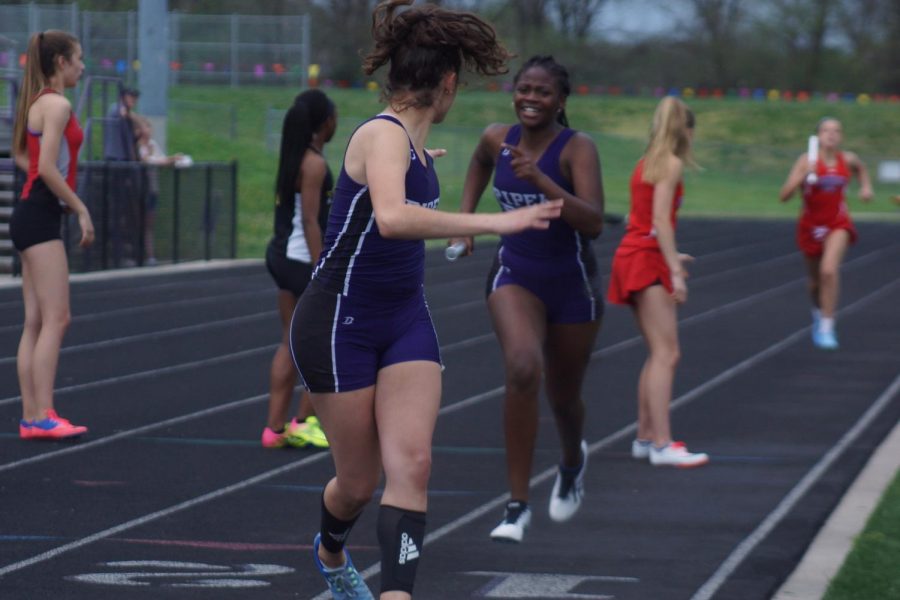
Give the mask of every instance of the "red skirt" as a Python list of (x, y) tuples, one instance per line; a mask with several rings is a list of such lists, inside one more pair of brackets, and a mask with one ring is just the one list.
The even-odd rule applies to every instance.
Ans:
[(824, 225), (815, 223), (801, 218), (798, 224), (796, 234), (797, 245), (804, 254), (809, 257), (820, 257), (823, 253), (823, 246), (825, 238), (833, 231), (842, 229), (848, 231), (851, 244), (856, 242), (858, 235), (854, 225), (849, 216), (845, 213), (838, 216), (830, 223)]
[(661, 252), (658, 248), (620, 248), (615, 252), (607, 297), (608, 301), (615, 304), (634, 304), (633, 295), (655, 284), (662, 284), (669, 293), (673, 292), (670, 271)]

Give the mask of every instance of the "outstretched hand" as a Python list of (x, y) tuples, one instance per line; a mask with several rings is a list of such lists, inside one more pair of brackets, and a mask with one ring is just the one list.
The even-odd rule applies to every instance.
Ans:
[(554, 199), (542, 203), (513, 210), (501, 214), (501, 225), (498, 229), (499, 234), (510, 234), (530, 229), (544, 230), (550, 227), (550, 221), (559, 218), (563, 204), (563, 199)]

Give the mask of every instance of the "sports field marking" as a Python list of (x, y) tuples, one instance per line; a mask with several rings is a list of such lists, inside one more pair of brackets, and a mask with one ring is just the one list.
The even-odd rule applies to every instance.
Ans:
[[(277, 311), (273, 309), (264, 311), (222, 319), (202, 322), (187, 326), (182, 326), (166, 329), (157, 330), (150, 332), (119, 337), (63, 347), (60, 351), (60, 355), (70, 354), (82, 351), (99, 349), (127, 343), (144, 341), (192, 333), (210, 328), (230, 326), (262, 319), (277, 317)], [(15, 363), (17, 357), (11, 356), (0, 359), (0, 365)]]
[(709, 600), (756, 547), (780, 522), (796, 505), (829, 468), (861, 434), (864, 430), (883, 410), (900, 391), (900, 374), (846, 434), (828, 451), (767, 516), (748, 537), (739, 544), (700, 589), (692, 596), (691, 600)]
[(39, 462), (62, 455), (70, 454), (82, 451), (123, 439), (130, 439), (157, 429), (209, 416), (221, 412), (241, 407), (268, 399), (268, 393), (230, 402), (199, 411), (123, 431), (100, 438), (70, 446), (54, 451), (47, 452), (23, 459), (0, 465), (0, 472)]
[(108, 538), (117, 534), (149, 523), (156, 520), (227, 495), (283, 474), (313, 462), (316, 462), (329, 455), (323, 453), (306, 457), (300, 460), (265, 472), (250, 478), (192, 499), (120, 524), (29, 558), (0, 568), (0, 577), (25, 568), (51, 559), (64, 553), (72, 551), (100, 540)]
[[(260, 474), (195, 498), (126, 522), (63, 545), (24, 560), (0, 567), (0, 577), (52, 559), (59, 555), (82, 547), (117, 534), (257, 484), (328, 457), (329, 453), (320, 453)], [(695, 399), (710, 389), (743, 371), (808, 334), (808, 328), (804, 327), (764, 350), (752, 356), (678, 398), (671, 403), (673, 410)], [(506, 494), (497, 497), (427, 535), (423, 544), (432, 543), (500, 506), (508, 498)], [(106, 443), (113, 438), (130, 437), (163, 426), (189, 420), (201, 415), (197, 412), (160, 423), (150, 425), (84, 444), (59, 452), (69, 452)], [(884, 293), (900, 285), (900, 281), (895, 281), (865, 296), (841, 310), (838, 314), (845, 315), (877, 299)], [(592, 453), (632, 433), (637, 427), (632, 424), (590, 445), (588, 453)], [(201, 411), (204, 416), (238, 404), (248, 404), (265, 399), (269, 395), (266, 394)], [(556, 474), (554, 466), (533, 477), (529, 482), (532, 487), (538, 485)], [(365, 579), (379, 572), (380, 564), (375, 564), (360, 573)], [(330, 592), (326, 591), (316, 596), (313, 600), (326, 600)], [(443, 415), (456, 405), (452, 405), (438, 412)], [(41, 459), (45, 454), (24, 460)], [(5, 465), (0, 467), (0, 471), (11, 467)]]
[[(789, 287), (801, 284), (805, 279), (800, 278), (786, 283), (691, 316), (680, 320), (679, 327), (686, 327), (703, 321), (728, 311), (738, 309), (781, 292)], [(0, 466), (0, 472), (115, 441), (127, 436), (123, 432), (58, 450), (44, 453), (9, 463)], [(180, 422), (241, 406), (252, 401), (260, 401), (269, 397), (265, 394), (248, 399), (244, 399), (152, 424), (130, 431), (130, 435), (135, 435), (156, 429), (176, 422)], [(89, 386), (159, 375), (194, 366), (212, 364), (227, 360), (236, 355), (230, 354), (174, 366), (79, 385)], [(442, 408), (439, 414), (449, 414), (503, 394), (504, 386), (499, 386)], [(607, 347), (594, 351), (591, 355), (591, 360), (609, 355), (642, 343), (643, 339), (638, 335)], [(898, 245), (894, 245), (867, 254), (847, 262), (845, 266), (852, 264), (858, 266), (869, 263)], [(458, 349), (460, 342), (441, 347), (442, 352)], [(19, 400), (19, 397), (0, 400), (0, 406)], [(485, 341), (493, 338), (493, 334), (473, 337)], [(239, 354), (244, 355), (259, 352), (260, 348), (247, 350)], [(267, 345), (261, 349), (271, 351), (276, 345)], [(56, 391), (69, 390), (76, 385)], [(804, 333), (808, 330), (804, 328), (800, 331)]]
[[(220, 355), (185, 363), (143, 371), (139, 371), (124, 375), (56, 388), (54, 392), (57, 395), (74, 391), (89, 389), (109, 384), (114, 384), (146, 377), (150, 377), (178, 372), (189, 368), (206, 366), (226, 361), (235, 356), (243, 357), (254, 353), (273, 350), (277, 345), (267, 344), (262, 346), (245, 350), (239, 353)], [(442, 351), (451, 351), (481, 343), (485, 343), (494, 338), (493, 334), (485, 334), (440, 347)], [(704, 276), (694, 278), (691, 282), (696, 283), (720, 276), (727, 273), (742, 272), (759, 264), (763, 264), (769, 261), (738, 266), (728, 270)], [(866, 262), (888, 249), (880, 249), (846, 262), (845, 269), (852, 265), (857, 266)], [(20, 401), (21, 396), (15, 396), (0, 399), (0, 406)], [(432, 315), (454, 310), (455, 306), (449, 306), (432, 310)], [(465, 304), (471, 306), (484, 304), (484, 300), (479, 299)], [(785, 285), (796, 284), (804, 280), (794, 280)], [(758, 294), (747, 298), (758, 298)], [(691, 318), (683, 320), (686, 324)], [(722, 307), (732, 306), (729, 304)]]
[[(194, 305), (207, 304), (219, 304), (226, 299), (238, 299), (242, 297), (250, 297), (264, 294), (271, 295), (272, 291), (271, 286), (264, 289), (218, 294), (181, 300), (167, 300), (136, 306), (91, 313), (85, 313), (72, 317), (71, 323), (80, 323), (97, 321), (113, 316), (124, 316), (137, 314), (150, 310), (161, 310), (170, 311), (174, 308), (181, 308)], [(22, 323), (12, 325), (0, 326), (0, 334), (22, 330)]]
[[(803, 327), (772, 345), (727, 369), (672, 401), (670, 410), (675, 410), (692, 402), (709, 391), (809, 335), (807, 327)], [(503, 494), (479, 506), (455, 520), (426, 535), (424, 544), (428, 545), (487, 514), (500, 508), (508, 499), (508, 494)], [(837, 314), (843, 316), (853, 313), (900, 286), (900, 279), (883, 286), (839, 310)], [(873, 406), (880, 407), (872, 414), (871, 407), (850, 431), (856, 433), (845, 444), (852, 442), (861, 430), (874, 418), (900, 386), (900, 376), (888, 390)], [(631, 435), (637, 430), (637, 424), (633, 423), (589, 445), (587, 454), (591, 454)], [(733, 567), (721, 577), (716, 589), (760, 541), (790, 509), (790, 506), (782, 512), (739, 558), (735, 558)], [(554, 466), (532, 477), (529, 484), (532, 488), (547, 481), (556, 475), (558, 469)], [(365, 580), (380, 572), (380, 564), (376, 563), (359, 573)], [(833, 457), (824, 467), (815, 471), (815, 477), (805, 485), (809, 488), (835, 459)], [(325, 590), (311, 600), (327, 600), (331, 592)], [(695, 596), (690, 600), (708, 600), (709, 596)], [(792, 507), (803, 493), (798, 493)], [(768, 519), (757, 530), (763, 529)], [(886, 394), (889, 399), (881, 401)]]
[[(181, 291), (187, 288), (196, 287), (203, 288), (212, 283), (233, 281), (238, 278), (234, 275), (218, 277), (213, 277), (202, 279), (184, 279), (172, 282), (158, 283), (152, 283), (142, 282), (140, 287), (125, 288), (121, 287), (109, 288), (92, 291), (80, 291), (77, 281), (73, 278), (71, 282), (73, 290), (72, 298), (78, 301), (95, 300), (110, 297), (114, 298), (124, 293), (133, 292), (144, 295), (150, 292), (157, 292), (172, 289)], [(0, 302), (0, 310), (22, 306), (23, 302), (20, 294), (13, 300)], [(267, 289), (271, 289), (271, 282), (265, 271), (261, 270), (258, 274), (250, 274), (249, 277), (266, 277), (265, 282)]]
[[(149, 370), (139, 371), (124, 375), (57, 388), (54, 392), (56, 396), (65, 393), (97, 388), (103, 386), (176, 373), (199, 367), (204, 367), (244, 358), (266, 352), (273, 352), (279, 344), (268, 344), (263, 346), (221, 355), (217, 355), (212, 357)], [(0, 399), (0, 406), (21, 400), (20, 396)]]

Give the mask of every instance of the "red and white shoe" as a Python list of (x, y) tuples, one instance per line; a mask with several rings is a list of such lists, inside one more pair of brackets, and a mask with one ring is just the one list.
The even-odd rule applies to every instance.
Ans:
[(709, 462), (709, 456), (705, 453), (690, 453), (684, 443), (680, 442), (671, 442), (661, 448), (657, 448), (654, 444), (650, 449), (649, 458), (651, 464), (655, 466), (673, 466), (679, 468), (689, 468), (703, 466)]

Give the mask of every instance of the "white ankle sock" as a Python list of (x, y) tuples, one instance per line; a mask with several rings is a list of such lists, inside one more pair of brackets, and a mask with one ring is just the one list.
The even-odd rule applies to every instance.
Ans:
[(825, 333), (832, 333), (834, 329), (834, 318), (821, 318), (819, 323), (819, 328), (820, 332)]

